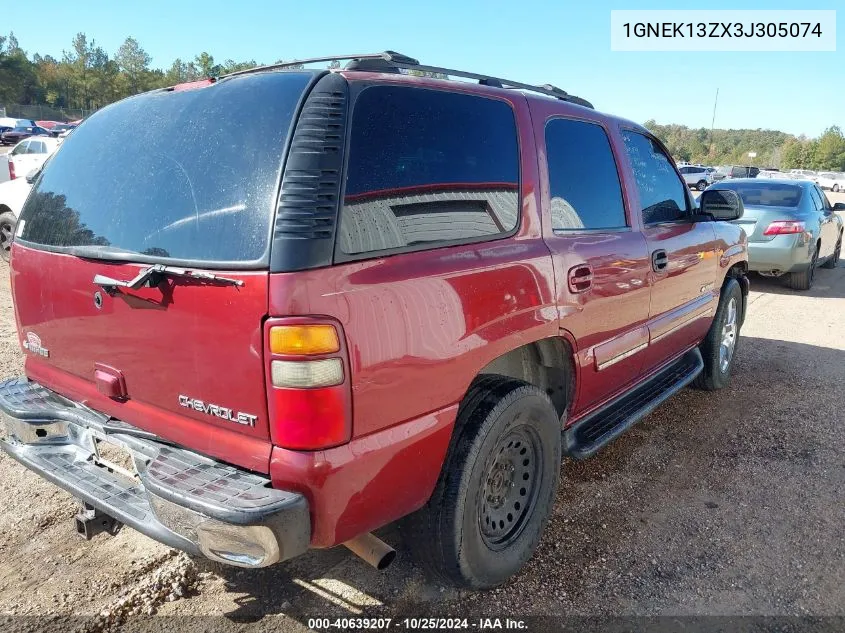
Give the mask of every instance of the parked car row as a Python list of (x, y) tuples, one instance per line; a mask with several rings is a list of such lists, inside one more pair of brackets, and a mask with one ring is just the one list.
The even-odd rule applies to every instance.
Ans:
[(2, 118), (0, 122), (0, 145), (13, 145), (21, 140), (35, 136), (40, 136), (57, 138), (65, 136), (79, 124), (77, 122), (63, 123), (52, 121), (39, 121), (37, 124), (30, 120), (24, 119)]

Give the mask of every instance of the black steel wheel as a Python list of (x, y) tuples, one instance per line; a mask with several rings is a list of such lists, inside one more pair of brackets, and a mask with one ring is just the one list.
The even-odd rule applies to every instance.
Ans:
[(402, 524), (404, 539), (416, 557), (432, 576), (457, 586), (481, 589), (499, 585), (521, 569), (533, 554), (552, 509), (558, 482), (561, 456), (561, 419), (545, 392), (533, 385), (499, 375), (482, 375), (473, 382), (460, 407), (450, 448), (433, 494), (424, 507), (404, 520)]

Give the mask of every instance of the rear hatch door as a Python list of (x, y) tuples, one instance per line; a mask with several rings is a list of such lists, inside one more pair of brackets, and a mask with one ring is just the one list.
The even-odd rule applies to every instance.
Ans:
[[(302, 99), (314, 77), (314, 72), (278, 72), (249, 75), (191, 87), (140, 95), (101, 110), (80, 126), (48, 163), (23, 209), (12, 254), (12, 277), (19, 331), (27, 349), (27, 374), (55, 390), (138, 426), (206, 453), (231, 458), (211, 439), (233, 434), (269, 443), (263, 363), (262, 323), (267, 313), (270, 233), (285, 150)], [(138, 289), (94, 283), (97, 276), (125, 283), (155, 263), (172, 267)], [(258, 454), (239, 458), (254, 468)], [(122, 396), (115, 397), (108, 390), (124, 387)]]

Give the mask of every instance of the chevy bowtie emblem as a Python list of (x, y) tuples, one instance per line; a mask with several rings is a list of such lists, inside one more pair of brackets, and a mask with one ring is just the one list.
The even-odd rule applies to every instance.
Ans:
[(34, 354), (41, 356), (45, 358), (49, 357), (49, 350), (43, 347), (40, 337), (36, 334), (32, 332), (27, 332), (24, 339), (23, 344), (24, 349)]

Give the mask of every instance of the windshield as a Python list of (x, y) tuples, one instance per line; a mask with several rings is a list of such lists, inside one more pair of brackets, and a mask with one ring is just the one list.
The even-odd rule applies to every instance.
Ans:
[(23, 242), (68, 250), (73, 253), (105, 258), (118, 254), (123, 259), (138, 253), (137, 261), (166, 258), (186, 262), (257, 263), (266, 256), (283, 151), (298, 104), (313, 72), (278, 72), (245, 75), (193, 90), (152, 92), (125, 100), (96, 113), (69, 136), (46, 167), (22, 211), (20, 237)]
[(794, 185), (775, 183), (758, 184), (749, 182), (743, 183), (732, 183), (718, 186), (718, 189), (730, 189), (736, 191), (740, 196), (744, 205), (749, 206), (796, 207), (800, 204), (802, 193), (802, 187)]

